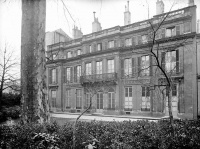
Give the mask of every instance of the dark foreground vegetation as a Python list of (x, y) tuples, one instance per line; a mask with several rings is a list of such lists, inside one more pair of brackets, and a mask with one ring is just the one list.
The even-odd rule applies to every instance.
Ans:
[(5, 120), (14, 119), (18, 119), (20, 114), (20, 99), (21, 95), (16, 93), (15, 94), (11, 93), (3, 93), (1, 105), (0, 110), (0, 123), (7, 121)]
[[(174, 126), (174, 133), (172, 133), (172, 130), (169, 126), (169, 121), (164, 120), (157, 122), (139, 121), (133, 122), (129, 121), (119, 122), (101, 122), (97, 121), (87, 122), (79, 122), (77, 126), (76, 137), (76, 148), (80, 149), (84, 148), (87, 144), (92, 144), (95, 140), (96, 144), (96, 147), (100, 149), (133, 149), (131, 148), (137, 149), (154, 148), (165, 149), (169, 148), (170, 149), (177, 148), (181, 149), (200, 148), (200, 121), (179, 120), (175, 121)], [(51, 124), (42, 124), (44, 125), (34, 124), (19, 125), (9, 126), (0, 126), (0, 148), (23, 149), (45, 149), (49, 148), (70, 149), (72, 145), (72, 141), (73, 123), (69, 122), (62, 126), (60, 126), (55, 122)]]

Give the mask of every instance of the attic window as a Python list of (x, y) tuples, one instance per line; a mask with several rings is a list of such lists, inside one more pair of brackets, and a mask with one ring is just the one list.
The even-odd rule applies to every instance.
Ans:
[(176, 35), (175, 26), (171, 26), (171, 27), (166, 28), (166, 37), (171, 37)]

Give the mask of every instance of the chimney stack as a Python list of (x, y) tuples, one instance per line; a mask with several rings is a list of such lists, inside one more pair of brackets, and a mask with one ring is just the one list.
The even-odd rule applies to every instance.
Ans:
[(131, 14), (129, 10), (129, 1), (127, 1), (127, 8), (125, 5), (124, 19), (124, 25), (128, 25), (131, 24)]
[(81, 27), (79, 30), (78, 27), (74, 25), (73, 32), (73, 39), (81, 38), (83, 35), (82, 30), (81, 32)]
[(102, 29), (100, 22), (99, 23), (98, 18), (95, 17), (95, 13), (97, 12), (93, 12), (94, 16), (94, 22), (92, 24), (92, 33), (95, 32), (101, 31)]
[(157, 0), (156, 5), (156, 15), (158, 15), (164, 13), (164, 4), (162, 0)]
[(194, 0), (188, 0), (188, 6), (193, 6), (194, 4)]

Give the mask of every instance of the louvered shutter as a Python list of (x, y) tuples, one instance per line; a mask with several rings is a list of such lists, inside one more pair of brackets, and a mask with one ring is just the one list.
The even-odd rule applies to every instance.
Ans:
[(150, 76), (153, 76), (153, 62), (151, 54), (149, 57), (149, 61), (150, 69), (149, 67), (150, 71)]
[(52, 84), (52, 69), (49, 69), (49, 84)]
[(141, 72), (141, 57), (138, 57), (138, 76), (140, 76)]
[(74, 69), (74, 82), (77, 82), (77, 66), (75, 66)]
[(58, 69), (56, 67), (56, 83), (58, 83)]
[(165, 70), (165, 52), (162, 52), (161, 55), (161, 65), (163, 70)]
[(66, 68), (63, 68), (63, 79), (65, 83), (66, 81)]
[(94, 43), (93, 46), (93, 52), (96, 52), (97, 51), (96, 47), (97, 49), (96, 43)]
[(70, 71), (70, 82), (73, 82), (73, 68), (71, 66)]
[(114, 42), (114, 48), (118, 47), (117, 46), (117, 39), (115, 39)]
[(122, 58), (121, 63), (121, 77), (124, 77), (124, 60)]
[(135, 60), (136, 59), (132, 58), (132, 76), (135, 77)]
[(104, 49), (105, 51), (108, 47), (107, 46), (108, 44), (106, 40), (104, 43)]
[(176, 73), (179, 73), (179, 50), (176, 50)]
[(178, 26), (180, 25), (176, 26), (176, 35), (180, 35), (180, 26)]

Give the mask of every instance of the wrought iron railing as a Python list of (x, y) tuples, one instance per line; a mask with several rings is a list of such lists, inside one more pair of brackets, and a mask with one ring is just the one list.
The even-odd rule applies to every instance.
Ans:
[(85, 83), (94, 82), (109, 81), (116, 81), (117, 79), (117, 73), (103, 73), (105, 74), (100, 74), (86, 75), (80, 77), (80, 80), (81, 84)]

